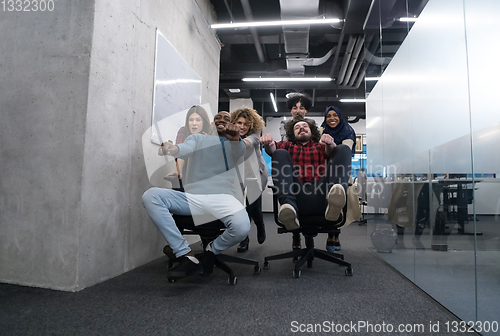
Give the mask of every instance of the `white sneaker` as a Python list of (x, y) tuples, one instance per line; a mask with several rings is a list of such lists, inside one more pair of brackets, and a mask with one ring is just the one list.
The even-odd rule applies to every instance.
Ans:
[(278, 214), (278, 218), (279, 222), (283, 224), (287, 230), (295, 230), (299, 228), (300, 226), (295, 209), (289, 204), (283, 204), (280, 208)]
[(346, 195), (344, 189), (341, 184), (336, 184), (331, 187), (328, 196), (328, 204), (327, 208), (325, 212), (325, 219), (329, 221), (335, 221), (338, 219), (341, 212), (346, 203)]

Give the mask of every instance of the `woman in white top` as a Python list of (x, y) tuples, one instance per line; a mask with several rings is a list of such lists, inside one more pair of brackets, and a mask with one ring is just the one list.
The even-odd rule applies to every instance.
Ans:
[[(265, 226), (262, 213), (262, 193), (267, 184), (268, 172), (262, 154), (260, 146), (260, 134), (265, 125), (263, 119), (254, 109), (246, 108), (241, 108), (231, 112), (231, 121), (240, 127), (240, 136), (244, 141), (246, 146), (245, 159), (245, 171), (246, 209), (249, 216), (254, 222), (257, 227), (257, 240), (260, 245), (266, 240)], [(248, 250), (249, 244), (249, 239), (247, 236), (240, 244), (238, 248), (238, 252), (244, 252)]]

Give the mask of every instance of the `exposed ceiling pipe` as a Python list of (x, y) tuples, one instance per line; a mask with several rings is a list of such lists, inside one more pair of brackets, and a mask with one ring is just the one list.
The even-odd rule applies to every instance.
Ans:
[(330, 72), (330, 77), (333, 77), (335, 72), (336, 65), (338, 61), (339, 56), (343, 41), (344, 37), (344, 30), (342, 30), (340, 35), (338, 43), (332, 66)]
[(365, 77), (366, 73), (366, 71), (364, 63), (363, 62), (362, 68), (363, 66), (363, 69), (359, 74), (358, 78), (354, 87), (354, 89), (360, 88), (359, 87), (360, 85), (363, 81)]
[(366, 61), (372, 64), (379, 65), (385, 65), (389, 64), (392, 59), (392, 57), (379, 57), (372, 54), (369, 50), (365, 49), (365, 55), (364, 57)]
[(346, 50), (341, 67), (337, 81), (338, 84), (342, 83), (344, 79), (345, 74), (354, 48), (356, 40), (356, 37), (350, 35)]
[(353, 120), (348, 119), (348, 121), (347, 119), (348, 123), (356, 123), (360, 120), (360, 116), (356, 116)]
[(351, 77), (348, 83), (347, 84), (348, 86), (352, 86), (356, 80), (357, 76), (358, 75), (362, 65), (363, 65), (364, 61), (364, 52), (362, 49), (361, 54), (361, 56), (359, 57), (355, 68), (354, 68), (353, 72), (355, 75)]
[(337, 46), (335, 46), (324, 56), (320, 58), (307, 58), (303, 65), (306, 66), (318, 66), (323, 64), (331, 57), (332, 53), (336, 50)]
[(352, 54), (349, 63), (343, 82), (339, 82), (339, 84), (343, 85), (347, 85), (353, 73), (354, 68), (357, 64), (360, 53), (363, 47), (364, 41), (364, 37), (360, 34), (358, 37)]
[[(258, 30), (254, 27), (249, 27), (254, 43), (259, 60), (261, 63), (265, 63), (266, 59), (260, 41), (257, 31)], [(242, 5), (243, 9), (246, 19), (250, 22), (254, 21), (253, 19), (253, 15), (251, 9), (250, 4), (248, 0), (240, 0)]]
[(235, 22), (234, 17), (230, 8), (227, 2), (227, 0), (224, 0), (224, 3), (228, 12), (230, 16), (231, 22)]

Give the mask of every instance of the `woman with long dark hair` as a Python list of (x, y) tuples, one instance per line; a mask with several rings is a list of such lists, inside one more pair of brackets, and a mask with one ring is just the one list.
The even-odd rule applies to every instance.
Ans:
[[(185, 121), (185, 125), (180, 128), (177, 134), (176, 139), (176, 145), (184, 142), (184, 141), (189, 135), (201, 133), (202, 134), (211, 134), (211, 125), (210, 120), (206, 111), (202, 106), (198, 105), (193, 105), (188, 111), (186, 115)], [(182, 179), (184, 164), (185, 166), (185, 161), (181, 159), (176, 159), (177, 165), (177, 171), (167, 174), (163, 179), (170, 180), (177, 178), (180, 180)]]

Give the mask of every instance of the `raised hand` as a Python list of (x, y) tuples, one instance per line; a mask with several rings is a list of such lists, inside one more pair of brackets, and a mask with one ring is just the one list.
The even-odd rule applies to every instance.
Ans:
[(169, 141), (162, 143), (162, 144), (159, 149), (158, 154), (159, 155), (163, 156), (164, 155), (174, 155), (178, 153), (178, 147), (174, 145), (172, 141), (169, 140)]
[(332, 137), (328, 134), (324, 133), (321, 137), (319, 143), (322, 145), (328, 146), (332, 146), (334, 143), (334, 138)]
[(225, 137), (229, 140), (235, 141), (239, 140), (240, 136), (239, 135), (240, 130), (240, 126), (231, 123), (227, 123), (226, 125), (225, 132), (224, 131)]
[(260, 138), (260, 143), (265, 146), (268, 146), (274, 142), (274, 141), (271, 134), (263, 134)]

